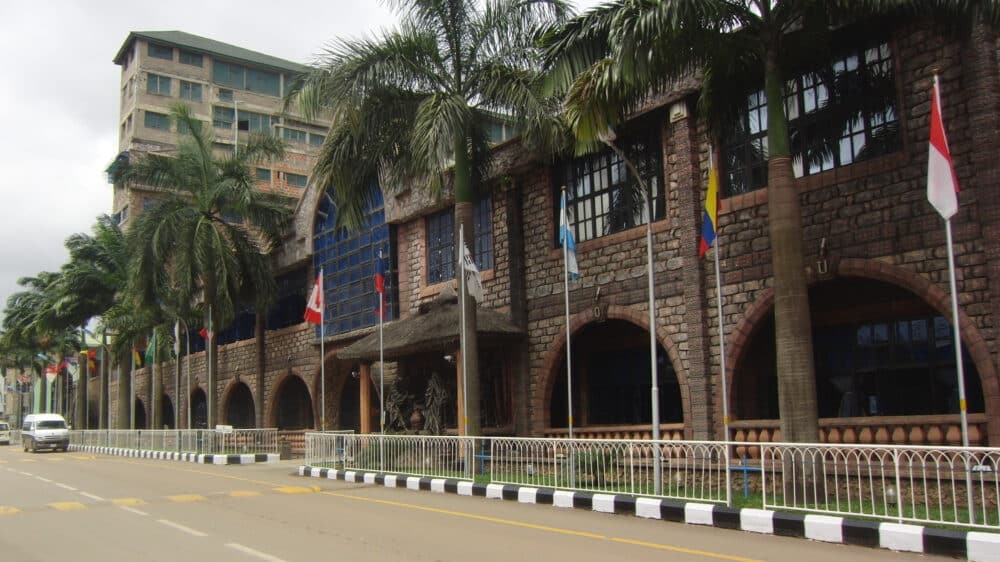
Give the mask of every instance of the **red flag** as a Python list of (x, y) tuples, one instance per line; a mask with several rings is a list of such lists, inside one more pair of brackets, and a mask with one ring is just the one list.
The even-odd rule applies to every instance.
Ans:
[(959, 187), (948, 145), (942, 119), (940, 97), (937, 76), (935, 75), (932, 89), (927, 190), (928, 199), (931, 204), (944, 219), (950, 219), (957, 211), (958, 206), (957, 197)]
[(380, 320), (384, 320), (385, 310), (385, 283), (383, 258), (381, 248), (377, 255), (375, 266), (374, 282), (375, 290), (378, 296), (378, 304), (376, 310), (378, 316)]
[(203, 327), (199, 332), (199, 334), (203, 339), (207, 339), (208, 337), (208, 332), (207, 328)]
[(309, 323), (316, 324), (321, 324), (323, 320), (323, 307), (322, 284), (322, 269), (320, 274), (316, 279), (315, 283), (308, 301), (304, 316), (304, 320)]

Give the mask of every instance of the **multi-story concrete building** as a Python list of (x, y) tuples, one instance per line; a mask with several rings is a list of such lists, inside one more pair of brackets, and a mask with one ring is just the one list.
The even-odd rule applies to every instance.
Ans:
[[(283, 110), (282, 96), (296, 76), (306, 69), (300, 64), (179, 31), (130, 32), (113, 61), (121, 67), (119, 134), (120, 157), (143, 152), (169, 153), (175, 146), (180, 133), (169, 118), (171, 106), (178, 103), (188, 104), (196, 117), (214, 127), (216, 148), (232, 152), (235, 142), (245, 142), (248, 134), (269, 132), (281, 136), (288, 144), (286, 159), (273, 165), (256, 169), (261, 190), (287, 196), (291, 207), (296, 205), (308, 181), (317, 147), (322, 144), (328, 123), (310, 122)], [(155, 191), (139, 186), (120, 187), (115, 192), (113, 209), (123, 223), (147, 206), (157, 204)]]
[[(638, 166), (653, 191), (652, 217), (623, 196), (631, 180), (621, 159), (608, 150), (550, 166), (512, 141), (496, 146), (497, 162), (477, 217), (476, 251), (485, 286), (480, 327), (483, 426), (487, 433), (557, 436), (566, 433), (566, 325), (563, 307), (562, 253), (557, 238), (560, 186), (567, 185), (577, 238), (580, 279), (570, 284), (574, 412), (578, 436), (650, 436), (650, 330), (654, 330), (662, 431), (667, 438), (718, 438), (722, 432), (721, 342), (726, 342), (728, 397), (734, 439), (753, 441), (780, 440), (776, 395), (771, 258), (767, 226), (766, 167), (760, 153), (767, 130), (760, 93), (748, 92), (746, 106), (723, 139), (711, 141), (694, 105), (698, 86), (693, 80), (662, 96), (619, 132), (619, 144)], [(893, 90), (852, 119), (831, 151), (811, 160), (800, 149), (794, 163), (802, 202), (803, 244), (810, 282), (821, 439), (832, 442), (959, 443), (954, 330), (951, 326), (943, 223), (925, 198), (931, 67), (940, 67), (944, 117), (962, 191), (954, 224), (961, 326), (972, 444), (1000, 443), (1000, 393), (996, 325), (1000, 307), (1000, 137), (1000, 75), (996, 36), (978, 28), (968, 40), (942, 35), (928, 22), (901, 22), (860, 44), (843, 44), (828, 68), (848, 74), (866, 68)], [(374, 291), (370, 279), (380, 255), (390, 280), (384, 351), (392, 384), (391, 418), (419, 422), (430, 401), (447, 404), (435, 417), (455, 432), (461, 386), (456, 311), (448, 296), (454, 283), (452, 202), (404, 190), (372, 209), (369, 227), (353, 234), (332, 229), (334, 210), (323, 186), (309, 184), (297, 209), (294, 231), (278, 258), (306, 286), (306, 264), (326, 271), (326, 380), (321, 383), (316, 329), (299, 323), (223, 347), (219, 384), (222, 423), (255, 418), (258, 426), (317, 427), (322, 403), (331, 426), (369, 431), (378, 427), (378, 357)], [(794, 134), (801, 140), (833, 114), (828, 88), (811, 75), (793, 76), (787, 104)], [(721, 295), (716, 292), (713, 264), (697, 255), (711, 144), (723, 179), (718, 246), (721, 253)], [(648, 323), (645, 231), (652, 220), (656, 325)], [(721, 334), (714, 314), (720, 297), (724, 316)], [(193, 373), (203, 372), (203, 358), (195, 353)]]

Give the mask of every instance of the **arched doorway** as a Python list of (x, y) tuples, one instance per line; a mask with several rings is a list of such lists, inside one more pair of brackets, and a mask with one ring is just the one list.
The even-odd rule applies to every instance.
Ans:
[[(611, 319), (604, 322), (589, 323), (575, 333), (572, 340), (573, 368), (573, 414), (575, 427), (646, 425), (652, 422), (649, 332), (627, 320)], [(657, 345), (657, 367), (660, 419), (661, 423), (682, 423), (684, 419), (681, 393), (677, 378), (667, 352), (661, 345)], [(565, 347), (561, 359), (555, 363), (558, 370), (550, 375), (554, 380), (549, 406), (549, 427), (566, 428), (568, 420)]]
[(286, 378), (278, 390), (276, 400), (276, 427), (280, 429), (298, 429), (313, 428), (315, 424), (311, 397), (308, 388), (303, 380), (295, 374)]
[(341, 391), (336, 423), (337, 428), (343, 430), (353, 430), (356, 432), (361, 432), (360, 417), (360, 404), (359, 400), (360, 390), (359, 376), (358, 371), (353, 371), (350, 375), (346, 376)]
[(144, 404), (140, 398), (136, 398), (134, 404), (134, 429), (147, 429), (147, 418)]
[[(812, 316), (818, 414), (820, 418), (840, 418), (955, 414), (959, 412), (953, 331), (948, 319), (922, 299), (906, 289), (877, 280), (847, 277), (815, 284), (810, 289), (810, 307)], [(779, 418), (775, 364), (774, 320), (773, 310), (757, 322), (734, 369), (732, 405), (736, 419), (763, 420)], [(963, 345), (966, 393), (969, 413), (985, 412), (980, 378), (976, 366)]]
[(88, 410), (87, 412), (88, 422), (87, 428), (94, 429), (98, 428), (100, 418), (99, 405), (98, 401), (94, 400), (88, 400)]
[(164, 427), (170, 429), (176, 428), (175, 413), (171, 398), (165, 394), (161, 398), (161, 402), (160, 406), (162, 414), (161, 415), (161, 421)]
[(190, 400), (192, 427), (194, 429), (207, 429), (207, 402), (204, 390), (200, 388), (197, 388), (192, 392)]
[(236, 428), (251, 428), (255, 427), (255, 408), (252, 394), (249, 388), (245, 383), (237, 382), (232, 386), (225, 402), (224, 410), (225, 414), (225, 423)]

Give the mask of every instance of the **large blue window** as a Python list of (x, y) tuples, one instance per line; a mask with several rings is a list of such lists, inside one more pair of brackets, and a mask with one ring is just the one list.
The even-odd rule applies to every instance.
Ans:
[(335, 228), (336, 211), (331, 194), (325, 194), (317, 212), (314, 240), (314, 265), (317, 271), (322, 268), (324, 272), (325, 328), (327, 334), (343, 333), (377, 324), (378, 296), (375, 291), (374, 280), (377, 260), (380, 252), (384, 270), (386, 297), (386, 321), (398, 317), (398, 301), (396, 253), (389, 227), (386, 223), (381, 191), (374, 189), (371, 206), (364, 224), (356, 231)]

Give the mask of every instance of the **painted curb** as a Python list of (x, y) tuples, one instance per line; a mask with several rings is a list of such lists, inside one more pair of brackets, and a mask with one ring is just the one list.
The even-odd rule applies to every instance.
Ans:
[(83, 452), (106, 455), (159, 460), (164, 460), (204, 464), (227, 465), (265, 463), (277, 463), (280, 459), (280, 455), (276, 453), (238, 454), (226, 454), (222, 455), (187, 453), (131, 449), (96, 446), (70, 445), (68, 451)]
[(296, 470), (299, 476), (369, 483), (386, 486), (506, 500), (527, 504), (547, 504), (555, 507), (584, 509), (598, 512), (633, 515), (637, 517), (742, 530), (748, 532), (794, 537), (834, 543), (859, 545), (896, 551), (948, 556), (976, 562), (1000, 562), (1000, 534), (995, 533), (951, 530), (888, 522), (878, 522), (823, 515), (789, 513), (749, 508), (731, 508), (718, 505), (643, 497), (560, 490), (514, 485), (473, 483), (465, 480), (419, 477), (367, 472), (339, 470), (302, 465)]

